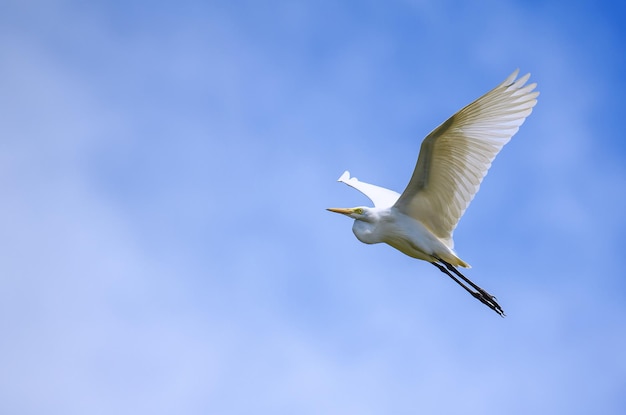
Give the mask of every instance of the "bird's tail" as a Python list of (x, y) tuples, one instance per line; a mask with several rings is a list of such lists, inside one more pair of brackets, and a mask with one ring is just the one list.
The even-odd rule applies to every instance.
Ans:
[(458, 263), (457, 265), (462, 267), (465, 268), (471, 268), (471, 265), (470, 265), (461, 259), (457, 257)]
[(454, 252), (450, 252), (449, 255), (444, 256), (440, 257), (446, 262), (454, 266), (457, 266), (465, 268), (471, 268), (471, 266), (467, 263), (458, 257)]

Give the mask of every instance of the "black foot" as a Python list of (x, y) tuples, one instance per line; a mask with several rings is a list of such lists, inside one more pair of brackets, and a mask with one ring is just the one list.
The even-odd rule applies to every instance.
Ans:
[(490, 308), (502, 317), (505, 317), (506, 315), (499, 304), (497, 303), (496, 298), (485, 291), (481, 289), (476, 292), (470, 292), (474, 297)]
[[(450, 264), (440, 259), (439, 260), (444, 266), (436, 262), (432, 262), (438, 269), (450, 277), (458, 284), (472, 295), (472, 296), (480, 301), (502, 317), (506, 316), (505, 314), (500, 306), (497, 302), (496, 298), (475, 284), (454, 267)], [(451, 273), (453, 273), (469, 285), (466, 285), (460, 280)]]

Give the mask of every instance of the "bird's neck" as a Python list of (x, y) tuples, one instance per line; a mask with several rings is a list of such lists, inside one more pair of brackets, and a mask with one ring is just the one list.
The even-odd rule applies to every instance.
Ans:
[(383, 238), (384, 234), (383, 229), (385, 225), (386, 217), (384, 210), (379, 212), (371, 212), (374, 214), (366, 220), (355, 220), (352, 228), (355, 235), (361, 242), (368, 244), (372, 244), (384, 242)]

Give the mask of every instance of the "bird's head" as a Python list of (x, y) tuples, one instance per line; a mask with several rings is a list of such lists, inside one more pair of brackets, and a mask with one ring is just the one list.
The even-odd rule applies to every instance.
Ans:
[(372, 208), (361, 206), (362, 207), (346, 208), (327, 208), (327, 210), (333, 212), (342, 214), (347, 216), (356, 220), (368, 221), (372, 216)]

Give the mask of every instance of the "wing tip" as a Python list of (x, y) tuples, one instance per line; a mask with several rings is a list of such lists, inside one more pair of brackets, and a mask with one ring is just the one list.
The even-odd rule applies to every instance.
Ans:
[[(523, 75), (518, 78), (520, 71), (519, 67), (509, 75), (501, 85), (502, 86), (507, 88), (516, 85), (519, 89), (527, 82), (531, 75), (530, 72)], [(532, 90), (533, 88), (529, 88)]]
[(339, 182), (344, 182), (344, 183), (350, 180), (350, 173), (347, 169), (337, 180)]
[(502, 82), (501, 86), (508, 87), (512, 85), (515, 81), (519, 73), (519, 68), (517, 68)]

